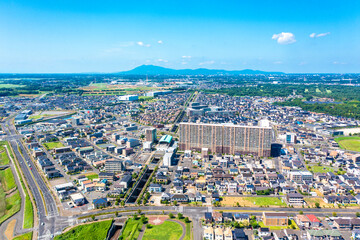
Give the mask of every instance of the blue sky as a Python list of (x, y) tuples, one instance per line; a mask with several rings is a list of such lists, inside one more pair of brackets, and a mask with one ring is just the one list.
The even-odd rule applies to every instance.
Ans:
[(319, 1), (288, 1), (265, 0), (251, 1), (201, 1), (156, 1), (121, 1), (99, 0), (95, 1), (65, 0), (21, 0), (15, 1), (1, 0), (0, 5), (0, 72), (33, 73), (110, 72), (127, 70), (143, 64), (151, 64), (179, 69), (186, 68), (246, 69), (248, 68), (271, 71), (297, 72), (360, 72), (360, 1)]

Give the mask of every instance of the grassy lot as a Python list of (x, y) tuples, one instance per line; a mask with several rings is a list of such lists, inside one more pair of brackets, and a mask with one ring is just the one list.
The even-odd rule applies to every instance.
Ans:
[(75, 227), (64, 233), (60, 235), (55, 236), (54, 240), (68, 240), (72, 239), (76, 240), (79, 239), (94, 240), (105, 239), (112, 222), (112, 220), (105, 220), (107, 221), (102, 221), (89, 224), (82, 225)]
[(332, 167), (326, 166), (319, 166), (316, 165), (312, 166), (308, 166), (312, 168), (308, 170), (310, 170), (314, 173), (321, 173), (334, 172), (334, 169)]
[(0, 224), (6, 220), (20, 210), (21, 204), (21, 198), (18, 190), (11, 196), (6, 198), (5, 203), (6, 201), (6, 206), (5, 215), (1, 216), (0, 219)]
[(123, 240), (136, 240), (138, 237), (143, 224), (139, 218), (135, 220), (134, 218), (129, 218), (126, 222), (126, 224), (123, 231), (121, 236)]
[(5, 192), (6, 192), (16, 187), (16, 185), (14, 177), (12, 173), (11, 168), (6, 168), (5, 170), (1, 170), (0, 173), (0, 181), (2, 185)]
[(25, 85), (15, 84), (0, 84), (0, 88), (9, 88), (11, 89), (16, 88), (20, 88), (25, 87)]
[(34, 215), (32, 203), (28, 194), (27, 193), (25, 200), (25, 206), (24, 217), (23, 228), (28, 229), (28, 228), (32, 228), (34, 225)]
[(84, 175), (90, 180), (97, 179), (99, 178), (99, 175), (96, 173), (88, 173)]
[(0, 165), (5, 165), (9, 164), (10, 161), (6, 151), (2, 145), (0, 148), (0, 151), (4, 151), (0, 154)]
[[(5, 145), (7, 145), (9, 150), (10, 150), (10, 148), (8, 144), (8, 142), (4, 141), (0, 141), (0, 165), (5, 165), (9, 164), (10, 160), (8, 154), (7, 156), (7, 152), (5, 148)], [(12, 156), (12, 153), (9, 154)]]
[(46, 142), (48, 143), (44, 143), (44, 147), (48, 150), (50, 150), (56, 148), (64, 147), (64, 145), (60, 142)]
[(187, 223), (183, 220), (179, 220), (181, 221), (185, 224), (186, 228), (186, 233), (184, 239), (185, 240), (191, 240), (192, 238), (191, 234), (192, 232), (192, 228), (191, 230), (192, 224), (191, 222)]
[(0, 187), (0, 218), (6, 214), (6, 195), (2, 187)]
[(13, 238), (12, 240), (31, 240), (32, 238), (33, 232), (29, 232), (29, 233), (24, 234)]
[(294, 220), (290, 220), (291, 222), (292, 223), (287, 226), (265, 226), (263, 222), (259, 222), (260, 227), (263, 227), (261, 228), (265, 227), (270, 229), (271, 230), (277, 230), (286, 229), (290, 229), (292, 228), (291, 225), (295, 226), (295, 229), (299, 230), (299, 228), (297, 224), (296, 224)]
[(159, 225), (152, 225), (151, 229), (146, 229), (146, 230), (142, 239), (144, 240), (163, 239), (173, 240), (177, 240), (181, 237), (182, 233), (182, 228), (180, 224), (174, 222), (166, 221), (165, 222)]
[(351, 137), (339, 137), (334, 139), (340, 146), (342, 148), (347, 150), (356, 151), (360, 152), (360, 137), (353, 136)]
[(275, 197), (224, 197), (222, 201), (221, 202), (222, 205), (232, 206), (236, 206), (237, 202), (241, 206), (251, 207), (260, 206), (276, 206), (287, 207), (286, 203), (281, 201), (281, 198)]

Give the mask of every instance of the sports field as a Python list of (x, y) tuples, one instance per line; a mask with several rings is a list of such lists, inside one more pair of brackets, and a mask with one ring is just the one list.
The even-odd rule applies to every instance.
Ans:
[(360, 152), (360, 137), (352, 136), (350, 137), (341, 137), (335, 138), (335, 140), (340, 146), (342, 148), (347, 150), (356, 151)]

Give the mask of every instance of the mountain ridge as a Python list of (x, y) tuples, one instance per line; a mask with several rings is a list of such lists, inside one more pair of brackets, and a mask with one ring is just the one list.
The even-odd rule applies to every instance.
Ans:
[(159, 66), (153, 65), (141, 65), (133, 69), (126, 71), (117, 72), (116, 74), (140, 75), (225, 75), (254, 74), (252, 75), (259, 74), (267, 74), (265, 75), (274, 74), (286, 74), (283, 72), (269, 72), (265, 71), (248, 69), (238, 70), (234, 70), (212, 69), (203, 68), (191, 69), (177, 69), (167, 68)]

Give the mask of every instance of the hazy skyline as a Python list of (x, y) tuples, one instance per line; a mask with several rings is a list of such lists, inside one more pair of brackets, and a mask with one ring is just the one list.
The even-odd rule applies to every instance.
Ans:
[(360, 2), (356, 1), (251, 1), (138, 1), (134, 2), (106, 1), (46, 1), (40, 0), (24, 1), (11, 1), (5, 0), (0, 2), (0, 73), (51, 73), (94, 72), (116, 72), (130, 69), (143, 64), (150, 64), (177, 69), (188, 68), (204, 68), (234, 70), (251, 69), (300, 73), (345, 72), (358, 73), (360, 68), (360, 31)]

